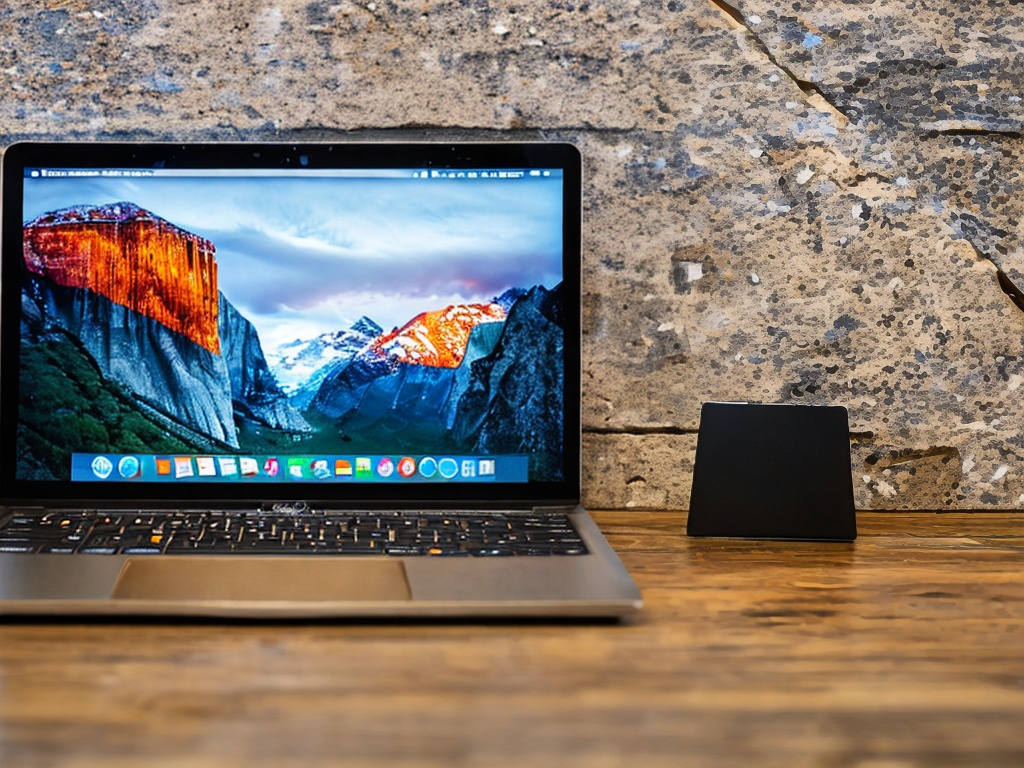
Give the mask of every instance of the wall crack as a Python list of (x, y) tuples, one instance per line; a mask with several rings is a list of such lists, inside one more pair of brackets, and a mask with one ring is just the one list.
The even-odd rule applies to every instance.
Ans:
[(697, 435), (697, 429), (691, 429), (667, 426), (659, 426), (657, 427), (635, 427), (613, 428), (590, 428), (584, 427), (582, 432), (586, 435), (631, 436), (670, 435), (672, 436), (687, 435)]
[(984, 137), (995, 137), (1017, 139), (1024, 137), (1024, 132), (1012, 129), (984, 128), (954, 127), (938, 129), (929, 127), (923, 135), (925, 139), (934, 139), (942, 136), (965, 137), (973, 136)]
[(742, 12), (737, 8), (724, 0), (709, 0), (709, 2), (745, 30), (757, 49), (776, 67), (788, 77), (804, 94), (815, 107), (823, 111), (829, 112), (846, 123), (850, 120), (849, 116), (824, 89), (816, 83), (802, 78), (791, 69), (780, 61), (765, 43), (756, 34)]
[[(1018, 309), (1024, 312), (1024, 293), (1009, 277), (997, 262), (980, 248), (965, 234), (961, 232), (962, 238), (970, 247), (978, 259), (990, 263), (995, 270), (998, 286)], [(962, 218), (975, 218), (963, 215)]]

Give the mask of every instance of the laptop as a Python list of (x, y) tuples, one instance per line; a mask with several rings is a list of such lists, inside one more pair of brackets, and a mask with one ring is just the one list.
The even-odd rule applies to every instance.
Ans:
[(268, 618), (435, 616), (618, 617), (639, 609), (642, 596), (580, 502), (580, 155), (563, 143), (219, 144), (21, 143), (3, 152), (2, 290), (0, 310), (0, 615), (146, 615)]

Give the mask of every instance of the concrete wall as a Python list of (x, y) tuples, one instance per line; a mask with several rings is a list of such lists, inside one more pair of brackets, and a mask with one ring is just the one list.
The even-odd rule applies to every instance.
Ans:
[(585, 502), (594, 507), (686, 508), (700, 403), (708, 399), (841, 404), (850, 408), (858, 508), (1024, 508), (1024, 349), (1024, 254), (1020, 221), (1024, 77), (1024, 7), (1016, 2), (811, 0), (789, 3), (706, 0), (362, 2), (226, 0), (53, 0), (45, 4), (0, 6), (0, 143), (24, 139), (306, 140), (515, 138), (572, 140), (582, 148), (586, 165), (584, 271)]

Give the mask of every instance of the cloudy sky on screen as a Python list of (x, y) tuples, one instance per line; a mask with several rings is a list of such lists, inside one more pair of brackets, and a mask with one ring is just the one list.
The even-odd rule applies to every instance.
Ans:
[(558, 179), (482, 180), (413, 179), (157, 178), (137, 179), (28, 179), (25, 191), (25, 220), (69, 206), (132, 202), (179, 227), (211, 240), (216, 248), (220, 290), (258, 329), (264, 349), (346, 328), (365, 314), (387, 330), (402, 325), (420, 312), (460, 302), (486, 302), (510, 287), (555, 286), (561, 279), (561, 191)]

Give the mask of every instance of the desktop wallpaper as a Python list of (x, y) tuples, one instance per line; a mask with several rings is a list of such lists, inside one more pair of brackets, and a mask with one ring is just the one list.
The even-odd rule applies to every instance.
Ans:
[(563, 357), (560, 184), (558, 179), (425, 179), (406, 176), (384, 178), (208, 176), (25, 179), (24, 262), (18, 476), (24, 479), (67, 478), (72, 453), (398, 453), (527, 454), (530, 480), (561, 480)]

